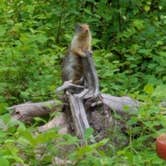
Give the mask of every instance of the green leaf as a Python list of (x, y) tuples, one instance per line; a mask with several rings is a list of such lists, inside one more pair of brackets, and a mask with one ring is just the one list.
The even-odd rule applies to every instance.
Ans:
[(162, 99), (166, 98), (166, 85), (162, 84), (160, 85), (158, 85), (155, 89), (152, 96), (157, 98)]
[(139, 19), (133, 21), (133, 25), (139, 30), (143, 29), (144, 27), (144, 21), (142, 20), (137, 20)]
[(145, 4), (144, 9), (147, 13), (150, 9), (150, 6), (146, 5)]
[(4, 35), (6, 32), (6, 27), (4, 25), (0, 25), (0, 37), (4, 36)]
[(9, 166), (9, 161), (3, 157), (0, 157), (0, 165), (5, 166)]
[(87, 140), (88, 139), (91, 137), (94, 131), (93, 128), (87, 128), (85, 132), (84, 138)]
[(2, 114), (6, 112), (7, 104), (8, 103), (0, 103), (0, 114)]
[(153, 86), (151, 84), (147, 84), (144, 88), (144, 91), (148, 94), (152, 94), (154, 90)]

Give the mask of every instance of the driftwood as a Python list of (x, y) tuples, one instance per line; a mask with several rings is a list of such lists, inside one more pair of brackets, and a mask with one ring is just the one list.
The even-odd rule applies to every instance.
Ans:
[(83, 103), (83, 100), (80, 98), (71, 94), (69, 94), (68, 97), (70, 105), (70, 109), (72, 114), (72, 118), (74, 122), (75, 130), (76, 134), (78, 137), (83, 138), (84, 137), (84, 133), (86, 129), (90, 127), (87, 117), (87, 115), (86, 115)]
[(12, 116), (17, 119), (25, 122), (30, 122), (35, 117), (42, 117), (47, 115), (52, 112), (55, 112), (57, 110), (62, 109), (62, 105), (61, 104), (57, 104), (55, 101), (51, 100), (51, 101), (44, 102), (34, 103), (29, 102), (27, 103), (16, 105), (13, 106), (8, 108), (10, 110), (12, 110)]
[[(27, 122), (32, 120), (33, 118), (38, 117), (42, 117), (47, 115), (53, 112), (61, 110), (63, 103), (57, 103), (53, 100), (49, 101), (36, 103), (32, 103), (32, 102), (15, 105), (11, 107), (7, 108), (13, 112), (11, 113), (14, 118)], [(121, 97), (113, 96), (106, 94), (101, 94), (104, 103), (112, 110), (116, 112), (118, 113), (116, 114), (125, 115), (123, 114), (129, 115), (137, 112), (139, 106), (139, 102), (130, 98), (131, 97), (125, 96)], [(99, 102), (93, 103), (92, 106), (93, 107), (101, 104), (100, 100)]]
[[(58, 103), (57, 102), (57, 105), (55, 101), (47, 101), (49, 102), (33, 103), (26, 103), (10, 107), (10, 110), (12, 110), (12, 116), (15, 118), (24, 122), (29, 122), (33, 120), (33, 118), (38, 117), (49, 115), (52, 112), (58, 111), (59, 112), (59, 115), (54, 118), (43, 126), (39, 127), (39, 131), (42, 132), (46, 131), (54, 127), (63, 127), (60, 129), (60, 133), (70, 133), (69, 129), (68, 131), (69, 125), (65, 113), (59, 111), (62, 107), (62, 104)], [(107, 94), (101, 94), (103, 101), (112, 111), (124, 117), (129, 118), (132, 114), (137, 112), (137, 111), (139, 104), (138, 102), (134, 100), (129, 97), (125, 96), (121, 97), (112, 96)], [(93, 104), (91, 105), (92, 109), (96, 106), (101, 105), (101, 103), (100, 101)]]

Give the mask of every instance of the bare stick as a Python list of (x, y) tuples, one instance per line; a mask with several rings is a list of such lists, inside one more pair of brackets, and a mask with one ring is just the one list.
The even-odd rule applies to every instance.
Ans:
[(57, 110), (59, 109), (57, 108), (62, 109), (62, 104), (58, 103), (54, 102), (56, 101), (51, 100), (51, 101), (35, 103), (27, 103), (16, 105), (13, 106), (8, 108), (10, 110), (15, 110), (12, 112), (12, 116), (17, 119), (21, 119), (19, 120), (26, 122), (30, 122), (33, 118), (39, 116), (37, 117), (41, 116), (40, 117), (47, 115), (52, 112)]
[(80, 138), (84, 138), (84, 133), (86, 129), (90, 127), (89, 125), (85, 111), (82, 100), (80, 98), (73, 96), (75, 95), (69, 94), (69, 99), (70, 107), (71, 111), (75, 126), (76, 131), (76, 135), (80, 137)]
[(69, 89), (75, 89), (73, 88), (77, 89), (81, 89), (80, 90), (84, 88), (83, 86), (77, 85), (72, 83), (72, 80), (68, 80), (70, 81), (65, 81), (62, 86), (57, 88), (56, 91), (57, 94), (58, 92), (63, 91)]

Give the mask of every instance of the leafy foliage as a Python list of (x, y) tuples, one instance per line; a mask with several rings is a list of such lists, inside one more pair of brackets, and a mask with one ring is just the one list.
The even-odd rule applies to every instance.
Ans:
[[(158, 106), (159, 102), (166, 99), (166, 77), (165, 73), (166, 65), (166, 38), (165, 34), (166, 24), (166, 4), (164, 0), (76, 0), (50, 0), (46, 1), (34, 0), (16, 0), (10, 1), (0, 0), (0, 116), (0, 144), (2, 148), (0, 150), (0, 164), (6, 166), (18, 163), (26, 165), (49, 165), (54, 157), (59, 154), (59, 148), (63, 145), (74, 145), (75, 148), (68, 153), (65, 157), (73, 161), (77, 165), (158, 165), (162, 165), (163, 161), (156, 156), (155, 151), (154, 141), (157, 135), (165, 131), (165, 117), (164, 113), (165, 109)], [(107, 139), (95, 144), (80, 147), (76, 138), (68, 135), (64, 136), (57, 134), (56, 130), (52, 130), (45, 133), (41, 133), (34, 136), (33, 132), (34, 128), (26, 127), (22, 123), (12, 120), (8, 114), (5, 108), (9, 105), (31, 100), (38, 101), (54, 98), (54, 89), (61, 84), (61, 63), (67, 47), (70, 42), (75, 24), (77, 22), (87, 22), (91, 26), (93, 37), (93, 43), (94, 57), (100, 82), (102, 92), (117, 95), (129, 95), (145, 103), (140, 109), (138, 114), (127, 122), (128, 128), (129, 144), (126, 148), (116, 149), (112, 144), (110, 139), (107, 143)], [(102, 148), (106, 143), (110, 150), (103, 150)], [(87, 140), (92, 131), (88, 131), (86, 136)], [(44, 153), (40, 155), (39, 151)]]

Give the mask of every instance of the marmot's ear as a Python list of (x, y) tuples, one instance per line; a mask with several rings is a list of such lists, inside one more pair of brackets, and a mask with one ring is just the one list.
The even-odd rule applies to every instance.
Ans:
[(76, 23), (75, 28), (75, 32), (80, 32), (81, 28), (81, 24), (80, 23)]

